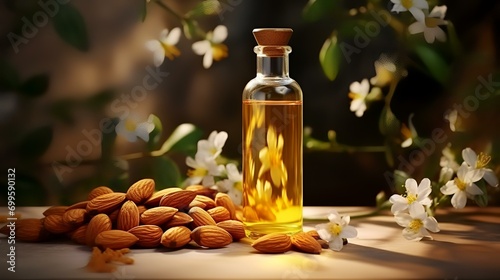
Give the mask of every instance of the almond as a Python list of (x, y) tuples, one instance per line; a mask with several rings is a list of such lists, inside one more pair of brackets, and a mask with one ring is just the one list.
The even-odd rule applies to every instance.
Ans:
[(165, 231), (161, 237), (161, 243), (164, 247), (173, 249), (182, 247), (189, 243), (191, 240), (191, 230), (184, 226), (177, 226), (169, 229)]
[(139, 240), (136, 236), (131, 233), (125, 231), (119, 230), (107, 230), (109, 231), (104, 231), (98, 234), (95, 239), (95, 244), (103, 248), (109, 248), (115, 250), (125, 248), (129, 248), (135, 244)]
[(87, 211), (84, 209), (78, 208), (76, 209), (71, 209), (65, 212), (62, 216), (63, 222), (69, 225), (74, 228), (78, 227), (84, 224), (85, 221), (87, 216)]
[(101, 195), (89, 201), (86, 207), (87, 210), (90, 215), (93, 215), (101, 213), (110, 213), (121, 205), (121, 204), (126, 198), (126, 194), (119, 192), (110, 193)]
[(122, 209), (119, 208), (117, 209), (116, 209), (112, 212), (109, 214), (108, 215), (108, 216), (113, 224), (116, 224), (120, 210)]
[(263, 253), (282, 253), (286, 252), (290, 250), (292, 246), (290, 237), (288, 235), (281, 233), (272, 233), (263, 236), (254, 241), (251, 246), (255, 249)]
[(215, 202), (212, 198), (202, 195), (196, 195), (193, 201), (198, 201), (205, 204), (206, 205), (204, 209), (206, 210), (209, 209), (216, 207), (216, 203)]
[(227, 194), (223, 193), (217, 193), (215, 199), (216, 206), (221, 206), (225, 208), (229, 211), (232, 220), (236, 219), (236, 208), (230, 197)]
[(137, 205), (138, 210), (140, 215), (145, 211), (148, 209), (143, 205)]
[(234, 240), (238, 240), (243, 238), (246, 237), (245, 228), (244, 230), (244, 225), (242, 222), (235, 220), (227, 220), (219, 222), (216, 225), (224, 229), (232, 235), (233, 239)]
[(147, 207), (155, 207), (159, 206), (159, 203), (165, 194), (168, 194), (174, 192), (183, 190), (181, 188), (173, 187), (171, 188), (169, 188), (163, 189), (154, 193), (153, 194), (149, 199), (144, 202), (144, 205)]
[(170, 220), (178, 211), (176, 208), (164, 206), (160, 206), (160, 207), (151, 208), (143, 212), (141, 216), (140, 217), (140, 221), (142, 224), (151, 225), (156, 225), (160, 226), (164, 224)]
[[(34, 219), (31, 218), (27, 219), (21, 219), (16, 221), (15, 236), (16, 240), (28, 242), (37, 242), (47, 240), (51, 235), (44, 227), (44, 219)], [(7, 225), (3, 228), (7, 228), (9, 232), (10, 230)], [(2, 232), (3, 234), (3, 229)]]
[(86, 235), (88, 224), (83, 224), (85, 225), (82, 225), (75, 230), (69, 233), (69, 238), (76, 243), (85, 245), (86, 243)]
[(217, 190), (212, 189), (208, 187), (206, 187), (202, 185), (190, 185), (192, 186), (188, 186), (184, 189), (189, 190), (196, 192), (197, 195), (201, 195), (213, 198), (217, 192)]
[(61, 234), (66, 233), (70, 231), (74, 228), (73, 226), (64, 222), (62, 216), (60, 215), (50, 215), (46, 217), (45, 216), (43, 227), (48, 231), (55, 234)]
[(216, 223), (212, 217), (203, 209), (198, 207), (194, 207), (190, 209), (188, 213), (191, 217), (193, 219), (193, 223), (194, 227), (197, 227), (205, 225), (216, 225)]
[(316, 254), (322, 253), (321, 252), (322, 248), (321, 246), (313, 236), (307, 233), (303, 232), (300, 232), (295, 234), (290, 237), (293, 247), (299, 251), (307, 253)]
[(196, 193), (192, 191), (186, 190), (180, 190), (182, 191), (178, 191), (166, 194), (162, 197), (159, 203), (160, 206), (167, 206), (175, 208), (180, 209), (188, 208), (189, 205), (193, 200), (196, 196)]
[(85, 242), (87, 245), (92, 247), (95, 246), (95, 240), (96, 236), (102, 232), (111, 230), (112, 228), (112, 223), (110, 218), (105, 214), (98, 214), (91, 219), (88, 225), (86, 235), (86, 240)]
[(66, 208), (66, 212), (67, 211), (74, 209), (86, 209), (87, 205), (89, 201), (80, 201), (82, 202), (78, 202), (71, 205)]
[(309, 230), (311, 231), (307, 231), (306, 233), (314, 238), (314, 239), (319, 240), (320, 238), (320, 237), (317, 231), (315, 230)]
[(329, 249), (330, 247), (329, 248), (329, 243), (326, 241), (321, 239), (317, 239), (319, 240), (316, 240), (320, 246), (324, 249)]
[(43, 213), (44, 216), (55, 215), (63, 215), (66, 210), (69, 207), (67, 206), (52, 206), (45, 210)]
[(163, 234), (163, 230), (159, 226), (153, 225), (139, 225), (128, 230), (128, 232), (136, 236), (139, 239), (135, 245), (143, 248), (153, 248), (157, 247), (160, 243)]
[(127, 231), (132, 228), (139, 225), (140, 219), (139, 211), (136, 205), (133, 201), (129, 200), (124, 203), (121, 208), (118, 215), (117, 220), (116, 228), (122, 230)]
[(242, 211), (242, 219), (247, 222), (254, 222), (259, 221), (259, 218), (257, 213), (253, 208), (249, 206), (245, 206)]
[(113, 190), (106, 186), (100, 186), (95, 188), (90, 191), (87, 197), (88, 202), (89, 201), (99, 196), (104, 194), (113, 193)]
[(143, 179), (136, 182), (130, 186), (126, 193), (127, 199), (128, 199), (138, 204), (147, 200), (152, 196), (155, 190), (155, 181), (152, 179)]
[(213, 218), (216, 223), (223, 221), (231, 219), (229, 211), (225, 208), (221, 206), (217, 206), (217, 207), (210, 209), (207, 210), (207, 213)]
[(194, 199), (188, 206), (189, 209), (193, 207), (199, 207), (203, 209), (204, 209), (208, 206), (206, 204), (198, 200)]
[(227, 231), (220, 227), (212, 225), (203, 225), (205, 226), (200, 226), (194, 229), (191, 234), (191, 237), (198, 245), (210, 248), (220, 248), (229, 245), (232, 241), (232, 236)]
[(193, 221), (192, 217), (187, 214), (183, 212), (177, 212), (164, 226), (164, 228), (168, 228), (176, 226), (181, 226), (186, 225), (192, 222)]

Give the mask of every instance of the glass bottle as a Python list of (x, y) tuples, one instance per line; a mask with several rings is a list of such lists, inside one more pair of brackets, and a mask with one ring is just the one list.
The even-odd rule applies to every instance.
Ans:
[(288, 56), (292, 48), (287, 45), (293, 30), (286, 28), (266, 28), (252, 30), (258, 45), (253, 49), (257, 56), (257, 74), (255, 78), (248, 82), (243, 92), (243, 121), (242, 125), (243, 149), (243, 217), (247, 235), (251, 238), (257, 238), (265, 234), (277, 232), (292, 234), (302, 230), (303, 180), (302, 160), (303, 156), (303, 103), (302, 91), (298, 83), (289, 76), (289, 63)]

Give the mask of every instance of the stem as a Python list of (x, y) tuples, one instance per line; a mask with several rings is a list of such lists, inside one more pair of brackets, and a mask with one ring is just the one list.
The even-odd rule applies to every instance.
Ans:
[(184, 16), (183, 16), (172, 9), (172, 8), (165, 4), (160, 0), (156, 0), (155, 3), (177, 18), (182, 21), (185, 20)]
[(350, 145), (340, 144), (336, 142), (332, 143), (332, 142), (321, 141), (316, 139), (309, 139), (305, 144), (305, 149), (309, 151), (315, 151), (338, 152), (350, 152), (348, 153), (357, 152), (385, 152), (386, 146), (354, 146)]

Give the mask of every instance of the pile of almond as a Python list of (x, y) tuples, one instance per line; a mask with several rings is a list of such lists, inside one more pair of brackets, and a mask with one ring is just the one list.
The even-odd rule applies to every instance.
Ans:
[[(155, 191), (155, 182), (151, 179), (142, 179), (130, 186), (126, 193), (116, 192), (105, 186), (96, 187), (88, 195), (87, 200), (68, 206), (53, 206), (43, 212), (44, 218), (38, 219), (21, 219), (16, 222), (16, 238), (22, 241), (39, 242), (55, 237), (67, 237), (77, 243), (108, 250), (116, 250), (133, 247), (140, 248), (154, 248), (160, 246), (172, 249), (182, 248), (192, 241), (200, 246), (210, 248), (220, 248), (245, 237), (244, 225), (241, 221), (240, 212), (226, 193), (219, 193), (199, 185), (190, 186), (184, 189), (174, 187)], [(281, 253), (293, 249), (308, 253), (321, 253), (321, 246), (316, 231), (301, 233), (290, 236), (283, 234), (271, 234), (261, 237), (252, 244), (252, 248), (265, 253)], [(0, 233), (8, 234), (9, 230), (6, 226), (0, 229)], [(94, 249), (95, 255), (99, 256), (98, 252)]]

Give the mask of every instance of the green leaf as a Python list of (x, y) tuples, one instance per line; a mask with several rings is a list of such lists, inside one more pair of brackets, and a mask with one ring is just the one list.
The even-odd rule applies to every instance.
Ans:
[(144, 22), (146, 18), (147, 14), (147, 1), (145, 0), (141, 0), (140, 14), (141, 21)]
[(14, 90), (19, 87), (20, 80), (19, 75), (16, 69), (7, 61), (3, 59), (0, 59), (0, 90), (4, 90), (6, 91), (10, 90)]
[(334, 32), (331, 37), (326, 40), (323, 45), (320, 51), (319, 55), (319, 59), (324, 73), (329, 80), (334, 81), (338, 73), (341, 60), (341, 52), (339, 47), (337, 43), (337, 34), (338, 33)]
[(476, 183), (476, 185), (482, 190), (483, 194), (481, 195), (476, 195), (474, 196), (474, 200), (478, 206), (483, 207), (489, 206), (488, 205), (488, 201), (489, 201), (487, 189), (485, 182), (482, 180)]
[(153, 175), (157, 189), (162, 189), (168, 187), (175, 186), (179, 186), (182, 181), (181, 174), (177, 165), (173, 160), (166, 156), (162, 156), (160, 157), (155, 157), (153, 160), (153, 165), (152, 167), (153, 171)]
[(29, 97), (35, 98), (40, 96), (47, 92), (49, 85), (50, 80), (48, 75), (46, 74), (39, 74), (41, 75), (37, 75), (30, 78), (20, 85), (19, 90), (19, 92)]
[(387, 200), (387, 198), (384, 191), (380, 191), (376, 196), (376, 206), (379, 207), (384, 204)]
[(150, 132), (149, 136), (148, 147), (149, 151), (152, 151), (156, 149), (157, 145), (158, 144), (161, 137), (162, 131), (163, 130), (161, 120), (155, 115), (151, 114), (151, 116), (153, 120), (154, 127), (153, 131)]
[(194, 39), (198, 37), (204, 37), (199, 34), (199, 28), (198, 23), (194, 20), (183, 20), (182, 23), (183, 27), (183, 31), (186, 38), (190, 40)]
[(207, 0), (199, 3), (191, 10), (184, 15), (189, 18), (190, 17), (196, 17), (206, 15), (214, 15), (220, 12), (221, 8), (221, 4), (216, 0)]
[(69, 44), (81, 51), (85, 52), (89, 50), (89, 40), (85, 23), (84, 19), (80, 13), (72, 4), (68, 3), (69, 4), (61, 5), (59, 7), (59, 11), (53, 18), (54, 27), (59, 36), (65, 41)]
[(192, 155), (196, 152), (198, 139), (201, 139), (202, 131), (198, 128), (192, 124), (185, 123), (180, 125), (175, 129), (167, 140), (163, 144), (160, 150), (151, 153), (155, 156), (165, 155), (164, 154), (170, 151), (182, 152), (188, 155)]
[(340, 4), (338, 0), (309, 0), (303, 11), (303, 19), (310, 21), (315, 21), (321, 19), (327, 15), (332, 15), (336, 11)]
[(47, 125), (38, 128), (32, 131), (26, 135), (24, 137), (20, 142), (18, 147), (20, 155), (25, 158), (35, 158), (39, 157), (44, 154), (50, 145), (53, 137), (53, 129), (51, 125)]
[(418, 45), (415, 47), (415, 51), (429, 72), (430, 76), (431, 76), (436, 80), (443, 85), (447, 85), (446, 84), (450, 75), (450, 69), (446, 62), (431, 46), (425, 45)]
[(449, 43), (452, 51), (455, 57), (459, 57), (462, 53), (462, 47), (457, 35), (456, 30), (453, 23), (450, 21), (448, 21), (447, 24), (448, 35), (449, 39)]
[(112, 118), (107, 121), (111, 122), (106, 127), (106, 131), (102, 131), (101, 148), (101, 159), (106, 160), (112, 158), (113, 154), (113, 149), (117, 135), (116, 134), (115, 128), (118, 123), (119, 123), (119, 119), (117, 118)]

